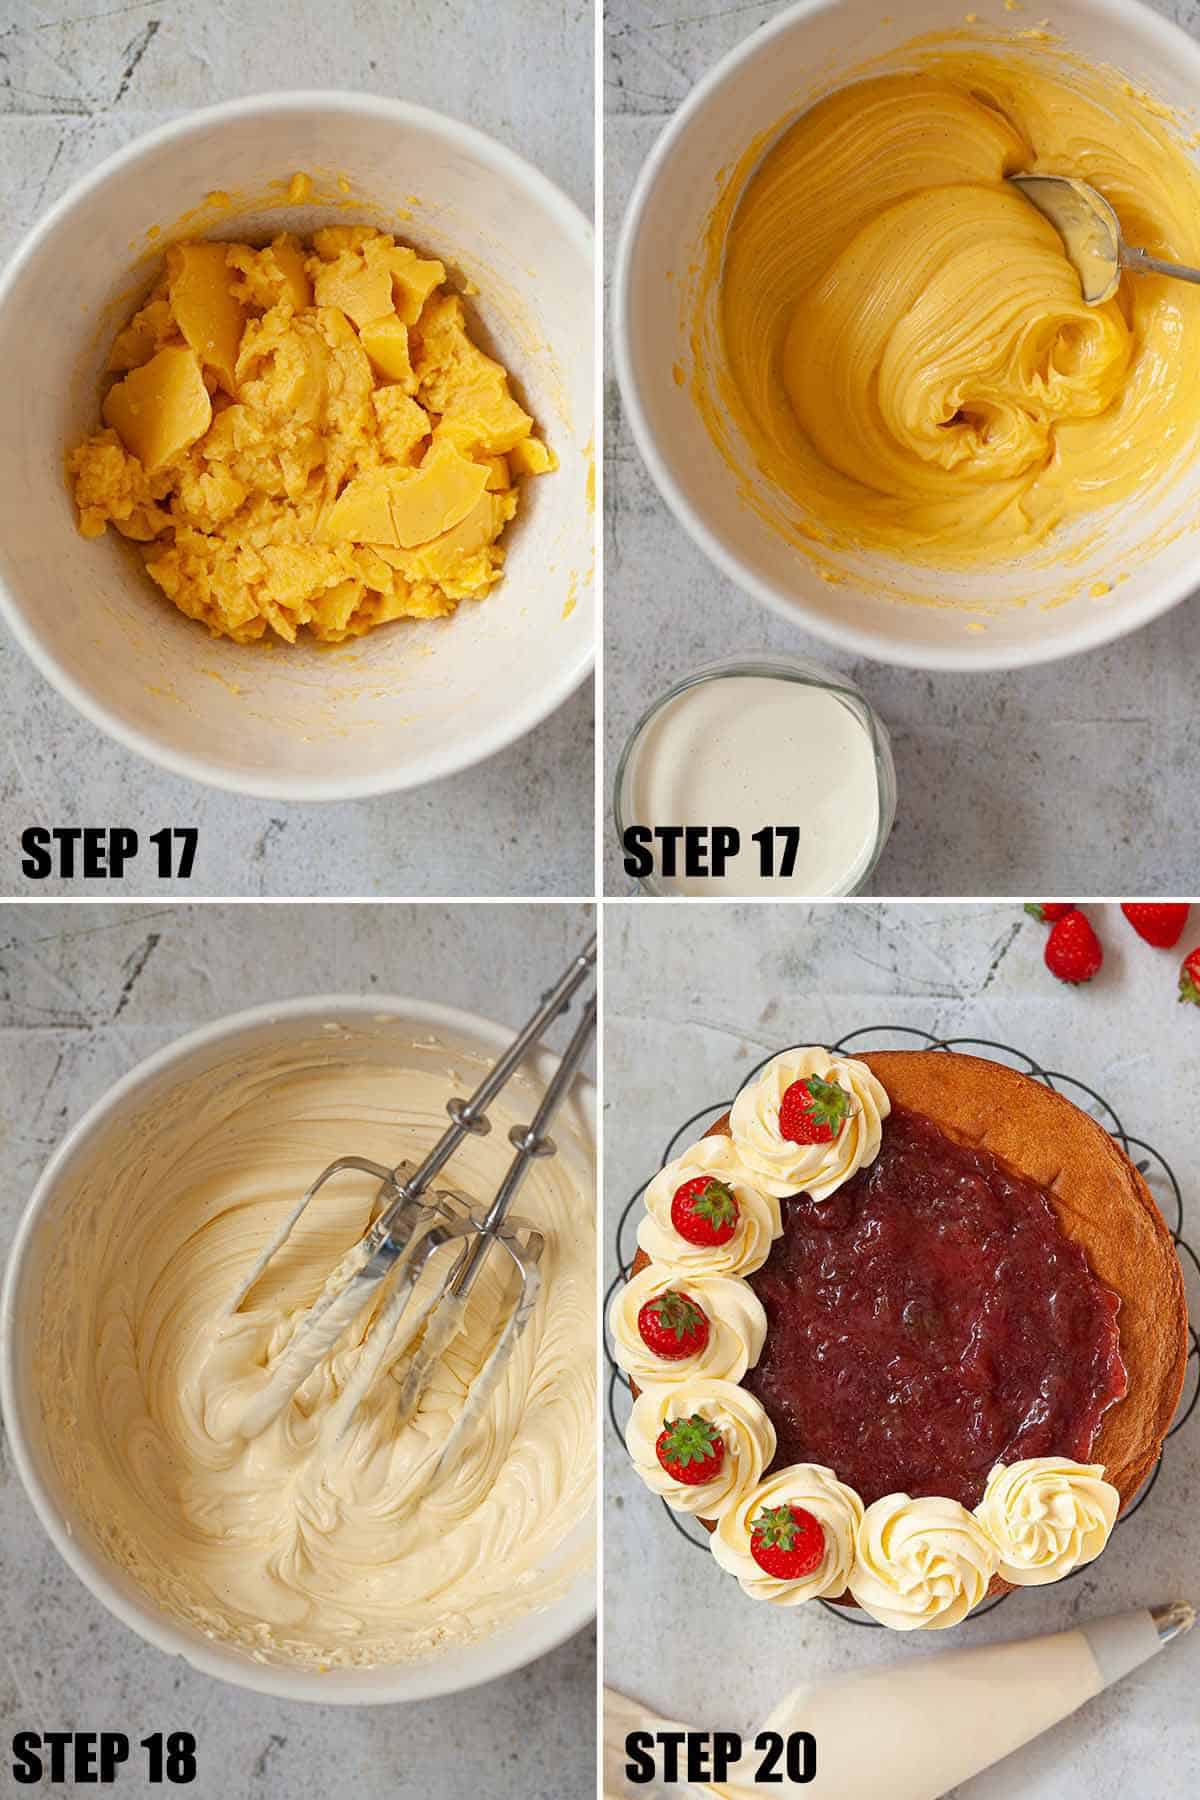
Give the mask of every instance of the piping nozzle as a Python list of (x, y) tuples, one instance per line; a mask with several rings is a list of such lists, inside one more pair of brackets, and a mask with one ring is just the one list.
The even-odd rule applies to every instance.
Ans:
[(1196, 1610), (1189, 1602), (1178, 1600), (1149, 1608), (1160, 1643), (1167, 1643), (1191, 1630), (1196, 1621)]

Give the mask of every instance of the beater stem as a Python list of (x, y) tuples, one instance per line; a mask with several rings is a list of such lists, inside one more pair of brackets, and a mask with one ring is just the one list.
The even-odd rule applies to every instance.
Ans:
[[(455, 1271), (451, 1275), (426, 1324), (424, 1336), (413, 1355), (400, 1388), (395, 1423), (398, 1430), (408, 1423), (417, 1411), (437, 1362), (464, 1326), (467, 1298), (504, 1223), (511, 1203), (533, 1159), (556, 1154), (557, 1147), (545, 1130), (574, 1078), (595, 1027), (598, 1001), (592, 996), (529, 1126), (514, 1125), (508, 1134), (516, 1152), (484, 1219)], [(518, 1333), (506, 1333), (502, 1360), (506, 1360)], [(494, 1384), (501, 1364), (489, 1362), (489, 1387)], [(524, 1310), (520, 1327), (526, 1323), (531, 1306)], [(437, 1468), (446, 1460), (444, 1451)]]
[(482, 1223), (481, 1231), (458, 1274), (450, 1284), (450, 1291), (464, 1296), (469, 1292), (488, 1253), (492, 1236), (503, 1223), (512, 1200), (524, 1177), (530, 1160), (556, 1154), (556, 1144), (545, 1132), (576, 1072), (596, 1023), (598, 1001), (593, 997), (582, 1015), (566, 1051), (545, 1092), (532, 1122), (528, 1127), (513, 1126), (508, 1135), (517, 1152)]
[(533, 1043), (566, 1006), (595, 963), (596, 935), (592, 934), (582, 951), (575, 957), (555, 986), (544, 995), (541, 1005), (467, 1101), (451, 1100), (446, 1107), (453, 1122), (409, 1179), (399, 1185), (400, 1197), (393, 1205), (402, 1204), (404, 1199), (418, 1196), (440, 1171), (467, 1134), (485, 1135), (490, 1127), (484, 1115), (487, 1107), (504, 1086)]

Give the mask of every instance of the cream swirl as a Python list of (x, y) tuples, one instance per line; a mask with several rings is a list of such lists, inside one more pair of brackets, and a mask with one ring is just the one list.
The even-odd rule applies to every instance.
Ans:
[[(744, 1592), (750, 1597), (785, 1605), (797, 1605), (816, 1597), (841, 1595), (850, 1583), (854, 1563), (856, 1539), (865, 1513), (858, 1493), (838, 1480), (832, 1470), (819, 1464), (800, 1463), (779, 1470), (749, 1492), (725, 1513), (711, 1539), (711, 1550), (721, 1567), (736, 1576)], [(769, 1576), (754, 1559), (750, 1546), (754, 1525), (763, 1510), (787, 1505), (802, 1507), (818, 1520), (824, 1535), (824, 1551), (820, 1562), (811, 1573), (794, 1581)]]
[(1103, 1465), (1085, 1465), (1067, 1458), (1041, 1457), (994, 1465), (975, 1516), (998, 1548), (1000, 1576), (1016, 1586), (1052, 1584), (1101, 1554), (1116, 1520), (1120, 1502), (1119, 1491), (1104, 1479)]
[[(760, 1401), (732, 1381), (698, 1378), (670, 1388), (653, 1388), (639, 1395), (626, 1429), (626, 1445), (641, 1480), (675, 1509), (709, 1519), (719, 1519), (741, 1496), (758, 1483), (775, 1453), (776, 1433)], [(656, 1451), (661, 1432), (674, 1421), (698, 1416), (710, 1422), (719, 1433), (725, 1449), (720, 1469), (712, 1480), (692, 1485), (679, 1482), (665, 1470)]]
[(878, 1499), (867, 1510), (857, 1532), (855, 1569), (849, 1587), (857, 1604), (884, 1625), (897, 1630), (940, 1629), (956, 1625), (983, 1599), (998, 1562), (998, 1550), (975, 1516), (955, 1500), (945, 1497), (912, 1498), (897, 1492)]
[[(381, 1161), (418, 1160), (441, 1133), (448, 1097), (473, 1088), (487, 1064), (381, 1018), (369, 1026), (229, 1052), (226, 1060), (165, 1090), (161, 1080), (141, 1111), (122, 1110), (103, 1130), (69, 1188), (38, 1328), (36, 1372), (51, 1453), (85, 1530), (159, 1608), (265, 1662), (368, 1666), (417, 1660), (513, 1625), (573, 1580), (590, 1553), (579, 1541), (594, 1479), (595, 1297), (588, 1147), (576, 1125), (556, 1127), (560, 1156), (534, 1165), (521, 1192), (521, 1211), (545, 1235), (541, 1286), (532, 1317), (453, 1477), (427, 1483), (427, 1460), (446, 1440), (491, 1346), (510, 1290), (499, 1258), (488, 1258), (470, 1298), (461, 1335), (446, 1352), (411, 1424), (395, 1430), (395, 1398), (404, 1363), (391, 1351), (331, 1453), (328, 1428), (363, 1363), (368, 1319), (356, 1320), (277, 1420), (248, 1441), (239, 1430), (247, 1406), (331, 1269), (368, 1226), (379, 1184), (355, 1173), (332, 1180), (235, 1315), (229, 1303), (307, 1184), (334, 1156), (352, 1149)], [(477, 1200), (491, 1196), (505, 1171), (507, 1130), (535, 1098), (523, 1077), (512, 1101), (493, 1103), (493, 1134), (464, 1141), (453, 1162), (454, 1185)], [(445, 1271), (440, 1258), (422, 1276), (415, 1305)]]
[[(863, 1062), (832, 1056), (822, 1047), (790, 1049), (773, 1058), (755, 1079), (738, 1094), (731, 1111), (731, 1129), (736, 1153), (757, 1185), (778, 1198), (804, 1191), (818, 1201), (829, 1197), (860, 1168), (871, 1164), (879, 1153), (882, 1120), (890, 1114), (890, 1101), (881, 1083)], [(798, 1080), (814, 1075), (843, 1089), (851, 1099), (851, 1110), (836, 1137), (827, 1143), (798, 1144), (782, 1136), (779, 1127), (780, 1107), (786, 1090)]]
[[(619, 1287), (610, 1308), (609, 1320), (618, 1364), (643, 1390), (655, 1386), (676, 1386), (686, 1379), (701, 1376), (737, 1382), (757, 1362), (766, 1333), (766, 1317), (761, 1302), (747, 1283), (738, 1277), (688, 1277), (684, 1283), (677, 1272), (652, 1263)], [(709, 1321), (709, 1336), (702, 1349), (689, 1357), (673, 1360), (659, 1358), (644, 1342), (638, 1327), (638, 1315), (644, 1303), (669, 1289), (685, 1292), (702, 1308)]]
[[(638, 1244), (655, 1263), (677, 1269), (682, 1276), (746, 1274), (761, 1267), (782, 1227), (778, 1199), (759, 1190), (739, 1161), (732, 1141), (722, 1134), (701, 1139), (659, 1172), (645, 1191), (646, 1213), (638, 1229)], [(683, 1238), (672, 1223), (672, 1205), (676, 1191), (689, 1180), (708, 1174), (728, 1186), (738, 1206), (738, 1222), (732, 1237), (724, 1244), (700, 1247)]]

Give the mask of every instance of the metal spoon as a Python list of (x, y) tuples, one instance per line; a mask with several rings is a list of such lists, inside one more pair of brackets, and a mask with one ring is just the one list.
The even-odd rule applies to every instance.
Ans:
[(1111, 298), (1118, 288), (1122, 267), (1137, 273), (1156, 273), (1200, 284), (1200, 269), (1159, 259), (1124, 241), (1116, 212), (1107, 200), (1088, 184), (1074, 178), (1044, 174), (1019, 174), (1008, 177), (1057, 230), (1063, 239), (1068, 256), (1079, 275), (1085, 304), (1098, 305)]

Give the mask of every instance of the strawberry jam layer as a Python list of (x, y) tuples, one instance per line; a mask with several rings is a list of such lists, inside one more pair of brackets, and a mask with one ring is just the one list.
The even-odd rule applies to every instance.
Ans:
[(763, 1268), (748, 1278), (765, 1306), (769, 1328), (760, 1361), (743, 1380), (766, 1408), (779, 1437), (775, 1467), (805, 1460), (828, 1465), (869, 1504), (886, 1493), (943, 1494), (975, 1507), (993, 1463), (1056, 1453), (1087, 1462), (1103, 1412), (1127, 1391), (1116, 1320), (1120, 1301), (1094, 1277), (1082, 1250), (1064, 1235), (1046, 1194), (986, 1151), (955, 1145), (926, 1118), (895, 1108), (886, 1123), (879, 1158), (823, 1203), (801, 1195), (783, 1202), (783, 1231)]

